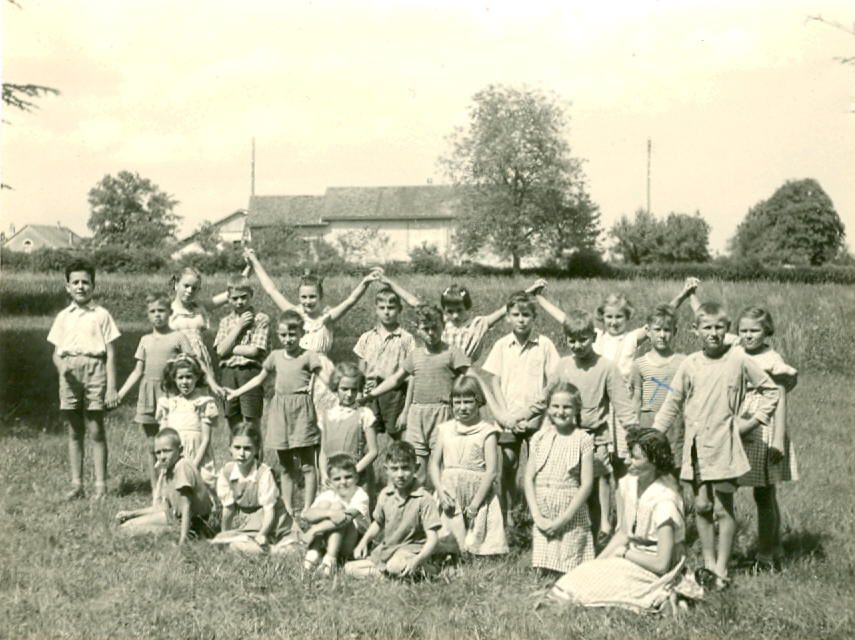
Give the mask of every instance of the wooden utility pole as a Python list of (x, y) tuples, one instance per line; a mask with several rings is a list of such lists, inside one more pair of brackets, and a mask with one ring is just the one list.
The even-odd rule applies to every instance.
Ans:
[(651, 159), (652, 143), (650, 138), (647, 139), (647, 170), (646, 193), (646, 205), (647, 213), (651, 215)]
[(255, 156), (256, 156), (255, 149), (255, 139), (253, 136), (252, 140), (251, 155), (251, 196), (255, 196), (255, 163), (256, 165)]

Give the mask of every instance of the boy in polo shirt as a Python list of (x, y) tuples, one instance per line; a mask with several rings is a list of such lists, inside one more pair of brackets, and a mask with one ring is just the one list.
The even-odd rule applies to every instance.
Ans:
[[(416, 474), (418, 463), (415, 449), (408, 442), (396, 441), (391, 444), (386, 454), (385, 469), (389, 484), (380, 494), (373, 515), (373, 521), (354, 550), (355, 561), (345, 564), (345, 572), (352, 576), (362, 577), (387, 575), (402, 577), (428, 573), (428, 560), (439, 542), (437, 533), (441, 526), (438, 509), (435, 500), (418, 482)], [(382, 532), (384, 536), (384, 541), (369, 554), (368, 547), (371, 540)]]
[(109, 311), (92, 302), (95, 283), (95, 269), (89, 262), (76, 260), (65, 267), (66, 289), (73, 302), (58, 314), (46, 339), (55, 346), (52, 359), (59, 376), (60, 409), (68, 428), (69, 459), (71, 470), (71, 489), (66, 495), (67, 500), (84, 496), (82, 476), (85, 432), (89, 432), (92, 444), (95, 484), (93, 499), (106, 496), (107, 448), (104, 424), (104, 410), (117, 404), (115, 354), (114, 342), (121, 335)]
[[(377, 291), (375, 298), (375, 309), (379, 323), (360, 336), (353, 350), (359, 359), (359, 365), (366, 377), (366, 391), (370, 391), (398, 370), (415, 348), (415, 338), (400, 326), (399, 319), (402, 308), (401, 299), (388, 284)], [(405, 407), (408, 384), (404, 383), (372, 401), (368, 406), (374, 413), (377, 419), (376, 427), (378, 432), (386, 432), (390, 438), (396, 440), (400, 439), (406, 426), (406, 416)]]
[[(265, 313), (255, 311), (251, 305), (253, 290), (248, 278), (242, 275), (230, 278), (227, 285), (227, 292), (232, 311), (220, 320), (214, 346), (220, 359), (221, 385), (228, 388), (239, 388), (258, 374), (261, 369), (261, 364), (270, 350), (270, 319)], [(225, 413), (229, 424), (232, 429), (242, 422), (248, 422), (258, 427), (262, 414), (264, 389), (260, 386), (235, 399), (226, 401)]]
[(547, 374), (558, 362), (559, 356), (554, 344), (548, 337), (533, 332), (537, 303), (531, 296), (522, 290), (511, 295), (506, 304), (506, 318), (512, 329), (510, 333), (495, 342), (482, 368), (492, 375), (493, 396), (504, 401), (505, 414), (499, 414), (496, 419), (504, 428), (498, 439), (502, 456), (501, 463), (501, 484), (500, 497), (506, 520), (510, 519), (510, 513), (518, 497), (517, 474), (521, 445), (524, 438), (540, 427), (541, 415), (517, 423), (510, 417), (514, 412), (524, 411), (533, 403), (542, 398), (547, 380)]

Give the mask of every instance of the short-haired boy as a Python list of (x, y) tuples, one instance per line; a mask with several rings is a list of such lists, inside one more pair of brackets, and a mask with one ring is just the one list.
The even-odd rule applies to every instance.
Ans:
[(304, 512), (303, 517), (311, 525), (302, 535), (302, 540), (309, 546), (304, 562), (304, 569), (313, 570), (320, 564), (321, 571), (326, 575), (330, 575), (336, 569), (339, 558), (349, 559), (362, 534), (366, 531), (369, 523), (369, 497), (365, 490), (357, 485), (358, 475), (355, 458), (347, 454), (335, 454), (327, 459), (326, 475), (329, 488), (316, 497), (309, 509)]
[[(366, 377), (366, 386), (365, 390), (369, 392), (397, 371), (415, 348), (415, 340), (411, 333), (402, 328), (399, 321), (402, 305), (400, 297), (388, 284), (377, 290), (375, 297), (375, 307), (378, 323), (360, 336), (352, 351), (359, 357), (359, 365)], [(378, 397), (369, 404), (377, 419), (376, 428), (378, 432), (384, 432), (394, 440), (400, 439), (406, 426), (406, 406), (407, 384), (403, 384)]]
[(504, 428), (498, 439), (502, 456), (500, 497), (506, 520), (510, 519), (510, 513), (518, 497), (517, 474), (522, 440), (540, 427), (541, 415), (517, 423), (512, 420), (511, 415), (523, 412), (543, 397), (547, 381), (547, 373), (555, 367), (559, 360), (559, 355), (552, 341), (547, 337), (533, 331), (537, 306), (536, 300), (528, 293), (520, 291), (511, 295), (506, 304), (506, 318), (512, 332), (495, 342), (482, 368), (492, 375), (493, 396), (504, 403), (505, 415), (495, 416)]
[(172, 529), (177, 522), (179, 526), (179, 544), (185, 543), (190, 536), (209, 536), (212, 532), (208, 522), (213, 506), (211, 495), (197, 467), (190, 461), (183, 457), (180, 437), (177, 431), (169, 427), (159, 430), (154, 440), (156, 467), (160, 472), (158, 486), (154, 494), (154, 502), (152, 506), (136, 510), (120, 511), (115, 518), (122, 526), (122, 530), (131, 535), (157, 534)]
[(466, 373), (471, 363), (468, 357), (460, 350), (442, 341), (443, 320), (442, 311), (430, 305), (422, 305), (416, 308), (416, 323), (418, 336), (422, 343), (409, 354), (399, 369), (382, 383), (364, 396), (362, 402), (368, 402), (397, 387), (408, 378), (412, 376), (412, 402), (407, 409), (405, 440), (412, 444), (420, 461), (418, 472), (420, 482), (425, 483), (428, 458), (436, 443), (438, 424), (451, 419), (450, 398), (452, 384), (456, 376)]
[[(437, 533), (441, 526), (438, 509), (434, 498), (420, 484), (417, 479), (418, 460), (414, 448), (408, 442), (396, 441), (391, 444), (386, 453), (385, 468), (389, 484), (380, 494), (373, 515), (373, 521), (354, 550), (355, 560), (344, 565), (346, 573), (359, 577), (387, 575), (401, 577), (427, 573), (429, 568), (428, 561), (437, 545), (438, 539)], [(367, 545), (382, 531), (384, 535), (383, 542), (369, 554)]]
[[(633, 361), (629, 376), (631, 396), (642, 428), (652, 427), (655, 417), (671, 391), (673, 378), (687, 355), (673, 351), (673, 343), (677, 330), (676, 314), (673, 305), (663, 304), (656, 307), (646, 318), (646, 335), (651, 345), (651, 350)], [(682, 459), (684, 427), (681, 416), (674, 421), (666, 434), (671, 447), (676, 475), (678, 478)]]
[(73, 302), (57, 315), (46, 339), (54, 345), (53, 362), (59, 375), (60, 410), (68, 427), (69, 459), (71, 470), (71, 488), (66, 495), (67, 500), (84, 496), (82, 475), (84, 456), (84, 436), (88, 430), (92, 443), (95, 484), (93, 498), (103, 498), (106, 494), (107, 460), (108, 453), (104, 422), (104, 410), (117, 404), (115, 353), (115, 342), (120, 333), (110, 313), (92, 301), (95, 284), (95, 269), (89, 262), (77, 260), (68, 264), (65, 269), (66, 290)]
[[(714, 574), (716, 588), (722, 588), (728, 584), (728, 568), (736, 526), (734, 512), (734, 494), (738, 486), (736, 480), (751, 468), (740, 437), (769, 422), (775, 410), (779, 395), (778, 387), (743, 351), (726, 344), (725, 337), (731, 323), (725, 310), (718, 303), (703, 303), (696, 310), (694, 329), (701, 342), (702, 350), (688, 355), (675, 374), (672, 387), (654, 421), (654, 428), (667, 433), (673, 423), (682, 415), (685, 426), (685, 435), (680, 478), (692, 482), (697, 516), (697, 527), (706, 569)], [(750, 386), (759, 397), (754, 415), (748, 418), (740, 415), (739, 410)], [(715, 522), (718, 526), (719, 544), (715, 544)]]
[[(271, 346), (270, 319), (265, 313), (255, 311), (251, 304), (253, 289), (248, 278), (241, 275), (232, 277), (227, 282), (227, 293), (231, 312), (220, 320), (217, 334), (214, 343), (220, 362), (220, 385), (229, 388), (239, 388), (258, 374)], [(225, 414), (231, 429), (243, 422), (248, 422), (258, 426), (262, 415), (263, 405), (263, 388), (258, 386), (238, 398), (227, 400)]]
[[(614, 445), (611, 437), (608, 421), (612, 409), (619, 425), (625, 429), (637, 426), (637, 418), (621, 373), (613, 362), (597, 354), (593, 348), (596, 333), (593, 318), (588, 312), (574, 311), (567, 314), (563, 326), (571, 356), (561, 358), (549, 374), (547, 387), (556, 382), (569, 382), (578, 388), (582, 398), (581, 427), (590, 433), (594, 440), (594, 475), (598, 480), (598, 492), (593, 492), (588, 502), (595, 541), (602, 547), (612, 532), (610, 518), (611, 488), (610, 481), (613, 472), (610, 455)], [(541, 414), (545, 408), (545, 401), (541, 399), (529, 409), (528, 416)], [(522, 413), (516, 417), (527, 417)]]

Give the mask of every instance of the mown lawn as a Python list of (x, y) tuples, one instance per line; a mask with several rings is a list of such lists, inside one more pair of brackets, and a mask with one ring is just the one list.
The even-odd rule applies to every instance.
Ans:
[[(802, 372), (789, 406), (803, 480), (782, 486), (780, 494), (785, 526), (786, 568), (778, 576), (737, 574), (732, 589), (712, 597), (680, 620), (640, 617), (626, 612), (593, 610), (535, 611), (533, 594), (549, 584), (529, 570), (527, 550), (519, 545), (507, 559), (474, 561), (446, 567), (436, 580), (417, 584), (304, 578), (292, 559), (242, 558), (198, 542), (178, 550), (172, 538), (130, 539), (119, 536), (111, 518), (118, 509), (144, 505), (149, 498), (139, 459), (143, 437), (130, 423), (131, 406), (109, 414), (111, 494), (104, 502), (60, 502), (68, 481), (64, 435), (58, 428), (55, 378), (44, 339), (50, 322), (47, 315), (63, 298), (50, 298), (56, 279), (3, 279), (0, 288), (0, 355), (0, 387), (0, 473), (4, 479), (0, 502), (0, 637), (123, 637), (188, 638), (316, 637), (445, 638), (807, 638), (855, 637), (855, 498), (851, 463), (853, 400), (851, 378), (855, 364), (852, 338), (853, 290), (843, 287), (781, 287), (767, 284), (711, 285), (709, 298), (721, 296), (735, 308), (754, 298), (771, 306), (781, 330), (776, 344)], [(119, 347), (125, 376), (145, 317), (129, 313), (151, 280), (104, 278), (104, 305), (109, 306), (114, 295), (119, 323), (128, 334)], [(555, 296), (567, 306), (574, 302), (591, 308), (605, 289), (628, 291), (640, 309), (672, 292), (679, 283), (610, 283), (593, 281), (558, 284)], [(339, 330), (333, 359), (345, 358), (357, 334), (370, 323), (370, 304), (364, 302)], [(739, 493), (737, 561), (752, 552), (755, 536), (750, 492)], [(490, 309), (524, 282), (491, 280), (476, 298), (477, 308)], [(437, 278), (412, 282), (418, 294), (438, 290), (444, 281)], [(216, 433), (215, 454), (221, 462), (225, 454), (225, 428)], [(332, 281), (329, 296), (334, 302), (345, 291), (344, 283)], [(553, 322), (540, 321), (550, 335), (558, 337)], [(31, 307), (21, 306), (29, 289)], [(684, 322), (682, 339), (690, 343)], [(55, 301), (46, 309), (45, 296)]]

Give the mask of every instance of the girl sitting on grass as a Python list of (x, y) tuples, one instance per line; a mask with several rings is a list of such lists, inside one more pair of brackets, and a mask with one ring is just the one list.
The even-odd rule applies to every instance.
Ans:
[(495, 424), (481, 420), (480, 408), (486, 402), (479, 381), (471, 376), (461, 376), (454, 381), (451, 392), (451, 402), (454, 419), (438, 425), (437, 445), (430, 459), (430, 474), (437, 493), (443, 527), (453, 535), (459, 550), (476, 555), (494, 555), (508, 553), (502, 512), (494, 484), (497, 480), (498, 456), (497, 434), (501, 431)]
[(530, 441), (530, 452), (524, 478), (525, 493), (534, 522), (532, 538), (532, 567), (563, 573), (594, 557), (594, 547), (587, 503), (594, 484), (593, 457), (593, 438), (579, 427), (582, 402), (579, 390), (571, 383), (557, 382), (547, 390), (546, 420)]
[(163, 375), (162, 386), (165, 395), (158, 400), (156, 417), (161, 428), (172, 428), (178, 433), (181, 440), (184, 457), (198, 469), (204, 481), (213, 492), (216, 476), (214, 462), (210, 449), (212, 427), (218, 416), (217, 405), (213, 398), (196, 387), (202, 376), (202, 369), (195, 356), (183, 353), (168, 361)]

